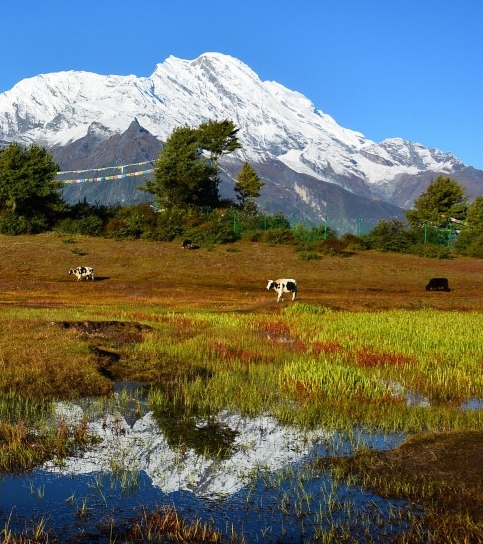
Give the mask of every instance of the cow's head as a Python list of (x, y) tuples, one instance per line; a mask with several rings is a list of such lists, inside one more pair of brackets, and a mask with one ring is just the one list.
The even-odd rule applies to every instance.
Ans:
[(274, 281), (272, 280), (268, 280), (267, 288), (268, 290), (272, 289), (276, 289), (278, 288), (278, 284)]

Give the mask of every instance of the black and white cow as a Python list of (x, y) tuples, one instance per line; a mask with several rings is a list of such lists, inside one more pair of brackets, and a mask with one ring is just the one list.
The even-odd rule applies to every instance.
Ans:
[(94, 282), (94, 268), (90, 267), (75, 267), (77, 268), (72, 268), (68, 271), (70, 275), (74, 275), (77, 277), (77, 281), (81, 280), (82, 279), (90, 279)]
[(450, 291), (448, 279), (446, 278), (431, 278), (426, 286), (426, 291), (440, 290), (449, 292)]
[(292, 300), (295, 300), (297, 293), (297, 281), (294, 279), (278, 279), (276, 280), (268, 280), (267, 289), (270, 290), (272, 289), (278, 292), (277, 302), (283, 301), (283, 293), (292, 293)]
[(182, 244), (182, 249), (192, 249), (192, 241), (190, 240), (184, 240)]

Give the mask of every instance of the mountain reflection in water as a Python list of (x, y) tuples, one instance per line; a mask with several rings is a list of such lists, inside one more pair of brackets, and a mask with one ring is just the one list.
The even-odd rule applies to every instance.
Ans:
[[(327, 499), (357, 504), (364, 510), (375, 509), (374, 522), (376, 531), (382, 516), (387, 524), (401, 530), (401, 516), (393, 514), (399, 503), (390, 503), (362, 490), (334, 483), (327, 472), (308, 473), (309, 461), (320, 455), (350, 453), (352, 445), (343, 437), (337, 438), (322, 429), (304, 432), (294, 427), (282, 426), (272, 417), (262, 416), (251, 418), (225, 411), (208, 418), (176, 418), (173, 413), (164, 413), (166, 420), (159, 425), (163, 412), (155, 414), (139, 401), (93, 415), (92, 405), (78, 403), (58, 403), (56, 416), (74, 424), (87, 415), (90, 433), (99, 436), (99, 442), (78, 457), (69, 457), (60, 464), (51, 462), (25, 476), (7, 476), (0, 479), (0, 524), (19, 531), (41, 519), (63, 538), (96, 533), (111, 518), (126, 520), (140, 514), (141, 507), (152, 508), (165, 505), (173, 506), (188, 520), (212, 520), (216, 529), (229, 536), (232, 529), (250, 542), (298, 542), (326, 524), (321, 518)], [(390, 449), (402, 442), (403, 436), (362, 435), (356, 440), (376, 449)], [(342, 524), (347, 516), (347, 509), (342, 508), (338, 515)], [(203, 441), (215, 447), (202, 447)], [(338, 516), (331, 514), (333, 522)]]

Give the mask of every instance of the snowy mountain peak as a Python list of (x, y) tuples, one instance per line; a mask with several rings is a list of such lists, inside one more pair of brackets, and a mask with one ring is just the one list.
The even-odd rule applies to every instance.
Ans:
[[(21, 81), (10, 90), (0, 95), (0, 141), (36, 142), (51, 147), (71, 144), (95, 130), (98, 137), (108, 137), (125, 132), (134, 119), (159, 140), (165, 141), (176, 127), (185, 125), (196, 126), (203, 121), (231, 119), (239, 129), (239, 137), (244, 149), (236, 152), (233, 157), (256, 164), (272, 161), (283, 165), (297, 176), (309, 176), (319, 181), (338, 185), (351, 192), (400, 205), (408, 203), (398, 201), (396, 180), (403, 176), (417, 176), (424, 172), (451, 172), (465, 167), (454, 155), (395, 138), (378, 143), (369, 140), (361, 133), (342, 127), (329, 115), (315, 108), (308, 98), (273, 81), (261, 81), (257, 74), (241, 61), (228, 55), (213, 52), (204, 54), (193, 60), (184, 60), (171, 56), (157, 66), (150, 77), (103, 75), (78, 71), (68, 71), (41, 75)], [(317, 198), (302, 191), (308, 201)]]

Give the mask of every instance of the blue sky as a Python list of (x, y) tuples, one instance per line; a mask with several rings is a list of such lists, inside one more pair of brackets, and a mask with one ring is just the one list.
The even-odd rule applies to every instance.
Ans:
[(313, 102), (315, 107), (332, 116), (338, 124), (356, 131), (377, 142), (389, 137), (398, 137), (453, 153), (467, 165), (483, 169), (483, 2), (479, 0), (401, 0), (397, 2), (370, 0), (248, 0), (239, 3), (216, 0), (146, 0), (136, 3), (131, 0), (35, 1), (2, 0), (0, 43), (0, 93), (8, 90), (22, 79), (44, 73), (68, 70), (82, 70), (105, 74), (148, 76), (170, 55), (191, 60), (206, 52), (218, 52), (231, 55), (244, 62), (264, 80), (273, 80), (302, 93)]

